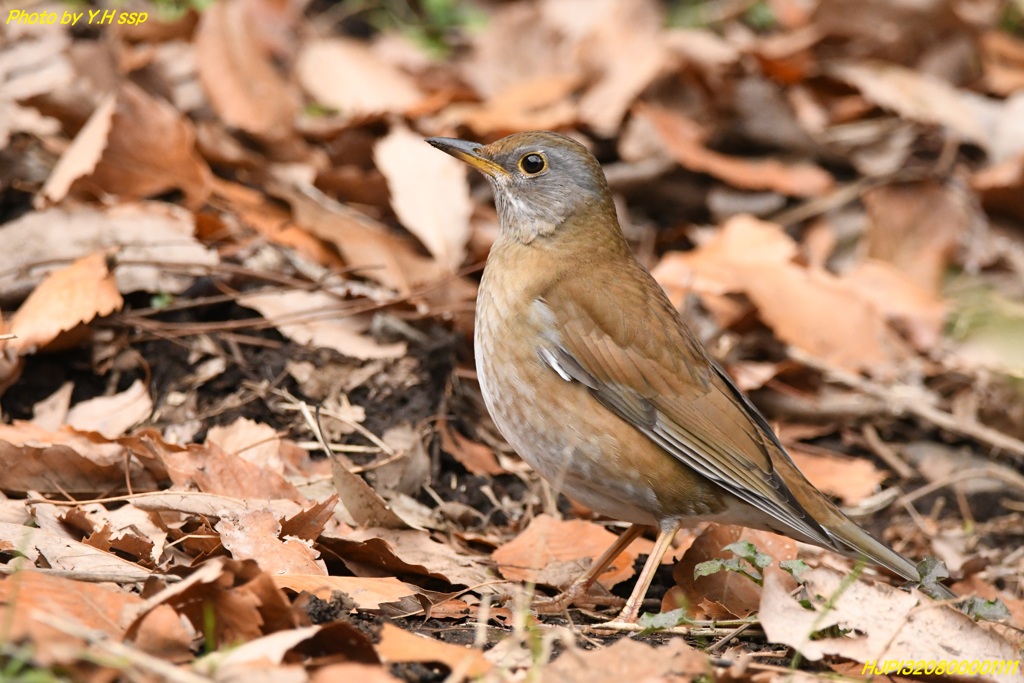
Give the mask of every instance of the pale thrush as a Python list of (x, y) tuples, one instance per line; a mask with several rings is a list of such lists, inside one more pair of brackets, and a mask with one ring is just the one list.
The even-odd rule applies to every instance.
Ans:
[[(483, 274), (476, 305), (475, 358), (482, 393), (492, 418), (513, 449), (556, 488), (598, 513), (634, 524), (554, 605), (563, 607), (584, 595), (598, 575), (647, 525), (659, 529), (657, 542), (618, 621), (634, 622), (653, 575), (683, 520), (710, 520), (766, 530), (881, 565), (909, 581), (920, 580), (914, 565), (857, 526), (801, 474), (766, 420), (715, 361), (709, 357), (648, 271), (635, 259), (619, 227), (611, 194), (599, 163), (580, 143), (557, 133), (531, 132), (511, 135), (487, 145), (449, 138), (429, 138), (428, 143), (482, 171), (492, 184), (501, 227)], [(953, 596), (940, 586), (935, 589), (943, 598)]]

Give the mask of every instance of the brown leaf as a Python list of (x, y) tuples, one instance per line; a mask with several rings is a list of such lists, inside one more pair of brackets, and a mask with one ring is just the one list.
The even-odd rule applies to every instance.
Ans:
[(889, 263), (928, 294), (937, 295), (941, 290), (942, 282), (961, 242), (975, 219), (969, 206), (970, 198), (954, 187), (927, 180), (910, 183), (885, 185), (873, 188), (864, 193), (863, 200), (871, 222), (865, 236), (868, 257)]
[[(48, 209), (30, 213), (6, 224), (0, 234), (0, 253), (5, 254), (5, 265), (11, 270), (0, 274), (0, 292), (9, 297), (38, 282), (39, 276), (36, 271), (26, 277), (23, 269), (34, 264), (60, 259), (79, 259), (93, 252), (117, 248), (117, 259), (134, 263), (118, 263), (114, 273), (119, 291), (126, 293), (137, 291), (179, 293), (193, 284), (194, 277), (172, 272), (172, 265), (211, 266), (218, 264), (217, 252), (200, 244), (193, 236), (195, 227), (193, 214), (181, 207), (165, 203), (142, 202), (122, 204), (103, 210), (80, 206)], [(154, 260), (162, 265), (143, 265)]]
[(335, 591), (342, 591), (353, 600), (358, 608), (369, 610), (378, 609), (382, 604), (395, 602), (418, 593), (415, 589), (394, 577), (357, 577), (287, 574), (274, 576), (273, 580), (278, 587), (298, 592), (306, 592), (325, 600), (331, 600)]
[(362, 42), (344, 38), (329, 38), (312, 41), (306, 44), (298, 57), (296, 68), (298, 80), (319, 104), (337, 109), (347, 119), (379, 114), (402, 113), (423, 99), (414, 80), (397, 68), (380, 58), (372, 49)]
[(117, 394), (99, 397), (80, 402), (70, 409), (67, 416), (67, 425), (80, 431), (91, 431), (99, 433), (108, 438), (112, 439), (123, 435), (133, 426), (149, 418), (153, 410), (153, 403), (148, 389), (141, 380), (136, 380), (127, 389)]
[[(158, 484), (151, 473), (134, 457), (130, 457), (123, 446), (108, 441), (97, 434), (78, 432), (69, 428), (51, 431), (27, 422), (15, 421), (10, 424), (0, 424), (0, 468), (3, 472), (2, 488), (9, 492), (22, 492), (35, 491), (46, 494), (107, 495), (122, 491), (126, 480), (131, 480), (134, 490), (155, 490)], [(128, 475), (124, 472), (127, 463)]]
[(159, 450), (159, 458), (166, 468), (171, 479), (178, 487), (190, 488), (194, 487), (201, 491), (241, 499), (287, 499), (303, 503), (307, 500), (294, 486), (286, 481), (279, 473), (253, 464), (241, 458), (226, 453), (214, 444), (199, 445), (194, 444), (182, 451), (163, 449)]
[(206, 441), (217, 445), (228, 454), (239, 457), (253, 464), (279, 473), (284, 474), (284, 464), (281, 457), (282, 440), (277, 432), (272, 426), (245, 418), (238, 418), (228, 426), (217, 425), (208, 429)]
[(216, 676), (222, 680), (250, 680), (255, 672), (264, 672), (277, 666), (274, 679), (282, 678), (280, 666), (284, 663), (286, 655), (303, 643), (315, 637), (325, 627), (322, 625), (312, 625), (279, 631), (256, 638), (248, 642), (214, 654), (195, 666), (201, 670), (205, 667), (207, 674)]
[(962, 138), (975, 143), (985, 149), (993, 160), (998, 162), (1017, 155), (1024, 151), (1024, 131), (1021, 126), (1021, 110), (1024, 105), (1024, 99), (1019, 97), (1004, 101), (992, 100), (975, 93), (958, 89), (934, 76), (896, 65), (880, 62), (848, 63), (834, 64), (829, 70), (834, 76), (858, 88), (866, 98), (879, 105), (893, 110), (910, 120), (948, 127)]
[(4, 639), (11, 644), (28, 642), (32, 646), (34, 660), (45, 665), (69, 661), (70, 653), (79, 651), (82, 645), (53, 627), (43, 624), (38, 616), (44, 615), (62, 620), (67, 620), (115, 639), (121, 639), (134, 612), (142, 602), (140, 598), (126, 591), (107, 585), (78, 582), (26, 569), (0, 581), (0, 617), (5, 625)]
[(406, 346), (405, 342), (379, 343), (367, 334), (370, 324), (369, 316), (351, 314), (351, 304), (327, 292), (292, 289), (283, 291), (246, 293), (238, 297), (238, 304), (256, 309), (284, 335), (301, 344), (330, 348), (350, 357), (362, 360), (377, 358), (398, 358), (405, 354)]
[[(583, 520), (558, 520), (548, 515), (539, 515), (532, 520), (529, 526), (514, 539), (496, 549), (491, 556), (503, 576), (513, 581), (528, 581), (563, 588), (585, 572), (591, 561), (597, 559), (616, 540), (616, 535), (606, 530), (603, 526)], [(597, 580), (601, 585), (610, 588), (634, 575), (634, 564), (639, 554), (635, 546), (631, 544)]]
[(888, 263), (865, 260), (843, 274), (842, 279), (853, 287), (860, 297), (869, 302), (901, 331), (916, 348), (925, 351), (935, 348), (942, 341), (942, 329), (946, 319), (947, 305), (936, 295), (913, 281), (906, 271)]
[(670, 292), (681, 287), (718, 295), (742, 291), (754, 303), (761, 318), (781, 340), (837, 365), (853, 369), (885, 370), (907, 355), (909, 349), (887, 324), (887, 317), (856, 284), (820, 269), (803, 267), (791, 261), (797, 247), (780, 227), (748, 216), (738, 216), (727, 221), (711, 240), (691, 252), (667, 255), (654, 271), (655, 276)]
[(358, 681), (362, 683), (400, 683), (405, 679), (400, 679), (393, 676), (383, 667), (379, 665), (364, 664), (351, 662), (332, 664), (317, 669), (310, 678), (310, 683), (336, 683), (340, 681)]
[(620, 683), (627, 681), (650, 683), (657, 681), (690, 681), (712, 676), (708, 656), (691, 647), (681, 638), (674, 638), (657, 647), (628, 638), (622, 638), (609, 645), (591, 650), (570, 650), (562, 654), (551, 664), (541, 669), (541, 680), (568, 683), (585, 680), (589, 683)]
[(885, 323), (885, 318), (877, 308), (863, 298), (854, 285), (839, 279), (825, 271), (804, 269), (793, 264), (752, 269), (747, 272), (747, 294), (757, 307), (760, 315), (782, 341), (795, 345), (822, 359), (842, 367), (859, 370), (882, 371), (907, 355), (908, 349)]
[(210, 192), (210, 169), (195, 151), (195, 130), (191, 123), (167, 102), (152, 97), (128, 81), (102, 102), (65, 152), (45, 184), (41, 195), (52, 202), (58, 202), (69, 194), (84, 193), (94, 196), (113, 195), (130, 198), (141, 198), (158, 194), (177, 188), (184, 192), (190, 206), (200, 206)]
[(441, 440), (441, 447), (472, 474), (480, 476), (494, 476), (506, 473), (499, 463), (492, 449), (480, 443), (469, 440), (452, 427), (447, 420), (442, 418), (438, 423), (437, 427)]
[[(817, 661), (826, 655), (837, 655), (861, 662), (876, 662), (889, 660), (934, 661), (957, 659), (950, 653), (964, 653), (973, 660), (1015, 660), (1018, 654), (1010, 644), (966, 615), (952, 608), (932, 605), (930, 600), (917, 591), (908, 593), (889, 586), (856, 581), (842, 588), (845, 577), (836, 571), (820, 568), (807, 571), (801, 577), (813, 609), (807, 609), (789, 595), (791, 589), (777, 576), (767, 575), (759, 615), (769, 640), (792, 646), (811, 661)], [(857, 633), (857, 637), (812, 635), (833, 626)], [(830, 607), (822, 608), (826, 600)]]
[(1004, 212), (1019, 219), (1024, 218), (1024, 153), (975, 172), (970, 179), (971, 188), (977, 192), (986, 208), (993, 212)]
[(618, 130), (626, 113), (636, 98), (659, 74), (668, 61), (668, 51), (663, 39), (665, 18), (660, 4), (651, 0), (613, 0), (595, 5), (587, 14), (591, 24), (577, 49), (586, 71), (599, 74), (596, 82), (582, 96), (579, 103), (580, 118), (602, 137), (612, 137)]
[(198, 633), (181, 620), (177, 613), (167, 605), (159, 605), (140, 619), (134, 630), (133, 646), (146, 653), (174, 663), (183, 663), (193, 660), (192, 644)]
[(383, 661), (397, 663), (420, 662), (434, 662), (442, 664), (466, 677), (475, 678), (483, 675), (492, 669), (493, 665), (485, 659), (482, 652), (471, 648), (447, 643), (408, 632), (390, 623), (384, 623), (380, 635), (380, 641), (377, 647), (378, 653)]
[(95, 317), (108, 315), (121, 308), (123, 301), (103, 253), (93, 253), (50, 275), (36, 288), (15, 314), (11, 322), (11, 332), (18, 337), (9, 343), (21, 354), (31, 353), (54, 342), (60, 335), (92, 321)]
[(1017, 92), (1024, 90), (1024, 42), (1007, 31), (992, 28), (985, 31), (980, 37), (981, 54), (985, 85), (988, 90), (1002, 96), (1010, 96)]
[(284, 574), (299, 574), (303, 575), (328, 574), (322, 561), (317, 560), (318, 553), (309, 544), (298, 539), (281, 539), (281, 525), (271, 512), (264, 510), (253, 510), (241, 513), (227, 512), (222, 514), (214, 528), (220, 535), (221, 543), (236, 560), (252, 559), (258, 562), (262, 570), (276, 576)]
[(0, 522), (0, 539), (4, 540), (7, 550), (16, 550), (34, 562), (42, 558), (48, 568), (71, 570), (109, 576), (111, 581), (130, 582), (143, 582), (149, 577), (150, 572), (136, 564), (122, 559), (116, 555), (70, 539), (64, 535), (43, 529)]
[(339, 458), (331, 458), (333, 484), (341, 501), (340, 505), (345, 513), (343, 517), (348, 523), (363, 527), (380, 527), (392, 529), (404, 529), (410, 525), (393, 511), (384, 499), (359, 475), (348, 470)]
[[(718, 559), (732, 559), (735, 555), (722, 549), (728, 545), (742, 540), (751, 542), (758, 551), (770, 555), (774, 563), (764, 570), (764, 575), (783, 574), (782, 583), (795, 587), (795, 582), (777, 567), (778, 561), (796, 559), (796, 541), (772, 533), (741, 527), (712, 523), (701, 533), (676, 565), (673, 575), (677, 584), (689, 601), (691, 612), (697, 614), (702, 612), (711, 618), (744, 617), (757, 611), (761, 598), (761, 587), (749, 578), (735, 572), (724, 570), (694, 579), (694, 568), (702, 562)], [(703, 604), (703, 608), (698, 611), (693, 610)]]
[(578, 120), (578, 108), (570, 95), (579, 87), (579, 78), (574, 75), (557, 74), (551, 75), (545, 74), (529, 80), (513, 84), (482, 103), (453, 104), (441, 112), (442, 119), (453, 126), (463, 123), (478, 134), (490, 137), (526, 130), (555, 130), (565, 128)]
[(359, 274), (405, 295), (418, 286), (450, 277), (448, 270), (436, 261), (418, 254), (411, 241), (392, 233), (386, 226), (364, 214), (331, 199), (311, 187), (280, 187), (275, 189), (292, 205), (297, 223), (318, 237), (336, 246), (347, 264)]
[(274, 5), (256, 0), (227, 0), (213, 4), (203, 12), (195, 38), (195, 55), (199, 79), (214, 109), (227, 124), (266, 139), (280, 139), (288, 136), (292, 131), (299, 105), (296, 94), (275, 66), (265, 33), (272, 25), (277, 29), (295, 20), (290, 14), (296, 6), (288, 3), (278, 4), (286, 10), (271, 23), (259, 15)]
[(682, 166), (692, 171), (706, 173), (737, 187), (756, 190), (772, 190), (788, 195), (804, 197), (824, 195), (834, 187), (834, 180), (828, 172), (813, 164), (805, 162), (786, 164), (773, 159), (763, 160), (752, 160), (726, 155), (707, 149), (701, 141), (702, 134), (698, 125), (679, 112), (648, 104), (641, 104), (636, 107), (636, 115), (648, 118), (654, 125), (669, 154)]
[(790, 447), (789, 452), (801, 472), (821, 491), (831, 496), (838, 497), (844, 505), (853, 506), (859, 504), (862, 500), (877, 492), (880, 485), (886, 478), (886, 474), (878, 469), (867, 458), (858, 458), (835, 453), (813, 453), (801, 451), (799, 447)]
[(453, 157), (440, 153), (424, 142), (423, 138), (404, 127), (394, 127), (390, 133), (376, 144), (374, 157), (376, 165), (387, 180), (391, 205), (403, 226), (417, 237), (438, 262), (451, 272), (455, 271), (465, 259), (470, 226), (469, 219), (472, 211), (466, 165)]
[[(128, 632), (128, 637), (134, 637), (146, 615), (161, 605), (168, 605), (181, 615), (187, 618), (197, 632), (211, 634), (219, 645), (235, 645), (255, 639), (264, 634), (291, 629), (298, 625), (296, 617), (282, 591), (275, 586), (271, 577), (259, 569), (255, 562), (216, 558), (189, 569), (186, 577), (149, 597), (139, 610), (134, 622)], [(208, 615), (210, 609), (216, 617), (211, 625)]]
[(315, 503), (281, 522), (281, 538), (292, 537), (312, 542), (321, 534), (328, 521), (332, 518), (339, 499), (336, 494), (320, 502)]
[(435, 540), (428, 532), (412, 529), (401, 530), (385, 529), (360, 529), (347, 534), (342, 538), (321, 537), (319, 543), (329, 548), (340, 556), (349, 570), (360, 576), (402, 575), (407, 574), (425, 576), (458, 585), (476, 586), (485, 584), (493, 580), (490, 562), (485, 558), (463, 549), (457, 553), (451, 545)]

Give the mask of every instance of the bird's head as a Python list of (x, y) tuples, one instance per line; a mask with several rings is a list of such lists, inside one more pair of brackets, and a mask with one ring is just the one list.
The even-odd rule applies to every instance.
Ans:
[(614, 207), (608, 185), (599, 163), (585, 147), (571, 138), (552, 132), (528, 132), (510, 135), (487, 145), (451, 138), (434, 137), (427, 140), (433, 146), (465, 162), (485, 174), (493, 185), (502, 233), (524, 243), (529, 243), (538, 237), (553, 235), (574, 216), (592, 218), (592, 212), (610, 212), (611, 220), (615, 225)]

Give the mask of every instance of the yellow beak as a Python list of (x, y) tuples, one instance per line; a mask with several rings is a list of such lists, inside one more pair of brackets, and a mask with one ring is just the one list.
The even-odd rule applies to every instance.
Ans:
[(438, 137), (433, 137), (425, 140), (436, 148), (466, 163), (487, 175), (493, 177), (500, 175), (506, 176), (510, 174), (503, 167), (480, 153), (484, 146), (479, 143), (452, 138)]

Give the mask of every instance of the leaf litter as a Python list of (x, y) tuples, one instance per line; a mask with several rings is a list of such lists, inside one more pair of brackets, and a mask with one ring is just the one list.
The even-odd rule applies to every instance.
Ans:
[[(5, 671), (57, 670), (75, 679), (227, 680), (262, 672), (279, 680), (622, 680), (815, 678), (859, 674), (870, 660), (1019, 660), (1023, 622), (1024, 408), (1020, 346), (1023, 288), (1024, 36), (1018, 4), (937, 0), (913, 5), (839, 0), (714, 3), (554, 0), (348, 4), (226, 0), (206, 7), (157, 12), (139, 26), (0, 24), (0, 468), (0, 655)], [(488, 141), (520, 129), (567, 131), (592, 148), (607, 170), (629, 240), (712, 352), (770, 417), (807, 476), (871, 531), (910, 557), (938, 556), (984, 622), (895, 587), (894, 578), (770, 534), (704, 523), (679, 536), (644, 611), (663, 613), (656, 632), (622, 638), (585, 632), (592, 606), (560, 616), (531, 615), (528, 595), (554, 593), (596, 560), (613, 534), (610, 523), (560, 495), (519, 462), (483, 410), (470, 350), (476, 282), (497, 224), (483, 181), (421, 142), (433, 134)], [(599, 581), (605, 605), (621, 599), (652, 541), (640, 537)]]

